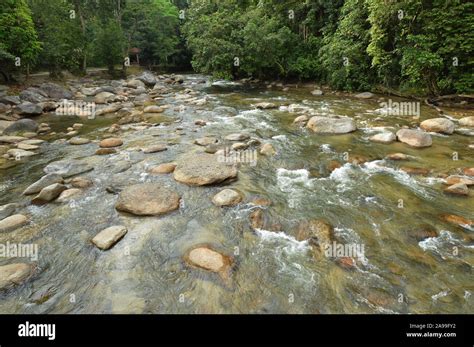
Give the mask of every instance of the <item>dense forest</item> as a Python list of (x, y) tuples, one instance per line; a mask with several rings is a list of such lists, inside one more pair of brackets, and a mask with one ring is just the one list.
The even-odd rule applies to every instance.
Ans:
[(218, 0), (13, 0), (3, 0), (0, 4), (0, 60), (3, 77), (8, 79), (15, 74), (47, 69), (53, 77), (58, 77), (64, 69), (80, 75), (90, 66), (106, 66), (112, 74), (123, 73), (131, 63), (162, 70), (172, 69), (196, 71), (227, 79), (247, 78), (266, 79), (308, 80), (326, 84), (332, 88), (351, 91), (389, 88), (415, 93), (436, 95), (458, 93), (471, 93), (474, 89), (474, 2), (465, 0)]

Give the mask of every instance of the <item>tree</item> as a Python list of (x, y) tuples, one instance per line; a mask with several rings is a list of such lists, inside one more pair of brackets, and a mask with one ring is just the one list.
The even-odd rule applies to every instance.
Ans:
[(3, 0), (0, 3), (0, 60), (5, 77), (16, 68), (14, 64), (15, 58), (20, 58), (19, 62), (21, 67), (25, 67), (28, 75), (30, 65), (34, 63), (41, 50), (41, 44), (38, 39), (38, 36), (33, 23), (30, 9), (24, 0)]

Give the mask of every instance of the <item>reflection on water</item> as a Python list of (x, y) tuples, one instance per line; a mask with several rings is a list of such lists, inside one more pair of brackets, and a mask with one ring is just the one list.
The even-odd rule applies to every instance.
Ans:
[[(433, 136), (433, 147), (421, 150), (398, 143), (384, 145), (367, 141), (375, 127), (395, 130), (404, 125), (412, 126), (420, 121), (408, 116), (389, 116), (375, 112), (380, 106), (377, 100), (356, 100), (347, 96), (330, 95), (314, 97), (304, 88), (292, 88), (287, 92), (225, 84), (194, 84), (201, 76), (189, 76), (183, 88), (191, 87), (208, 98), (207, 105), (197, 107), (186, 104), (184, 113), (177, 106), (184, 103), (170, 92), (161, 103), (171, 105), (164, 114), (172, 120), (181, 119), (181, 123), (124, 131), (121, 137), (125, 143), (120, 153), (108, 156), (95, 156), (97, 142), (75, 147), (54, 140), (41, 146), (40, 155), (17, 162), (1, 163), (0, 203), (25, 203), (22, 213), (28, 214), (33, 222), (13, 232), (0, 234), (0, 243), (13, 242), (36, 243), (39, 249), (38, 272), (29, 282), (0, 294), (0, 312), (7, 313), (469, 313), (474, 312), (472, 270), (474, 258), (473, 230), (448, 223), (440, 218), (440, 214), (453, 214), (474, 219), (474, 193), (465, 199), (444, 195), (439, 175), (453, 173), (457, 168), (474, 167), (470, 136)], [(146, 170), (154, 165), (175, 160), (182, 154), (203, 149), (193, 144), (194, 139), (205, 136), (223, 136), (242, 131), (261, 141), (272, 143), (278, 154), (273, 157), (258, 156), (257, 166), (241, 165), (238, 180), (230, 185), (246, 197), (242, 204), (231, 208), (216, 208), (210, 199), (221, 187), (189, 187), (174, 181), (171, 175), (151, 175)], [(20, 193), (43, 175), (42, 170), (50, 161), (80, 157), (94, 166), (94, 171), (82, 175), (92, 179), (95, 184), (68, 203), (51, 203), (40, 207), (26, 204), (29, 200)], [(163, 217), (135, 217), (117, 212), (114, 207), (117, 197), (104, 189), (109, 186), (125, 186), (137, 182), (157, 182), (176, 190), (182, 198), (181, 209)], [(322, 218), (334, 225), (334, 236), (339, 243), (364, 244), (365, 257), (348, 268), (318, 253), (308, 242), (298, 240), (298, 224), (303, 221)], [(190, 246), (205, 243), (234, 256), (236, 262), (230, 283), (224, 284), (216, 274), (187, 268), (181, 257)], [(299, 109), (308, 109), (309, 114), (349, 116), (355, 118), (360, 130), (351, 134), (335, 136), (314, 135), (292, 123)], [(115, 119), (103, 116), (93, 120), (49, 115), (41, 119), (59, 133), (78, 121), (85, 124), (79, 135), (96, 141)], [(129, 231), (125, 238), (109, 251), (101, 252), (90, 244), (90, 238), (109, 225), (125, 225)], [(273, 204), (262, 207), (272, 228), (252, 230), (248, 215), (258, 207), (248, 203), (255, 197), (270, 199)], [(168, 151), (146, 155), (135, 149), (157, 143), (168, 143)], [(412, 176), (400, 170), (400, 165), (431, 169), (429, 176)], [(413, 236), (419, 228), (436, 229), (437, 236), (420, 241)], [(387, 154), (397, 152), (412, 156), (408, 162), (397, 162), (384, 159)], [(263, 101), (271, 102), (284, 107), (268, 110), (254, 110), (251, 105)], [(238, 110), (235, 116), (211, 111), (218, 106), (230, 106)], [(433, 110), (421, 105), (421, 120), (438, 116)], [(132, 167), (122, 172), (114, 171), (127, 157)], [(361, 164), (346, 163), (347, 155), (363, 157)], [(206, 127), (194, 126), (195, 119), (206, 120)], [(341, 164), (332, 171), (328, 168), (334, 160)], [(451, 160), (455, 152), (460, 160)]]

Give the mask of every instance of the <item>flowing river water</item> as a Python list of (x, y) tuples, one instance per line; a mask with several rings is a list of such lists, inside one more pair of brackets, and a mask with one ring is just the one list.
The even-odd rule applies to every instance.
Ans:
[[(0, 312), (9, 313), (473, 313), (474, 228), (452, 224), (440, 217), (446, 213), (474, 219), (474, 192), (467, 197), (450, 196), (443, 192), (443, 175), (455, 173), (457, 169), (474, 166), (472, 136), (432, 134), (433, 146), (423, 149), (412, 148), (402, 143), (380, 144), (368, 141), (368, 137), (384, 127), (394, 132), (404, 125), (412, 127), (425, 119), (439, 117), (435, 110), (422, 104), (420, 120), (409, 116), (391, 116), (379, 114), (379, 99), (360, 100), (344, 94), (311, 95), (311, 89), (290, 87), (288, 91), (229, 83), (201, 83), (205, 76), (187, 75), (183, 85), (175, 87), (158, 102), (172, 106), (154, 120), (158, 126), (126, 125), (120, 136), (125, 143), (117, 154), (96, 156), (97, 142), (79, 146), (69, 145), (53, 137), (41, 146), (40, 154), (17, 162), (0, 159), (0, 205), (12, 202), (24, 203), (21, 213), (29, 216), (32, 222), (12, 232), (0, 234), (0, 242), (36, 243), (39, 251), (36, 274), (25, 283), (0, 293)], [(174, 161), (184, 153), (204, 151), (192, 141), (205, 135), (223, 138), (228, 134), (245, 132), (263, 143), (271, 143), (277, 152), (275, 156), (258, 155), (256, 165), (240, 165), (238, 180), (227, 186), (242, 192), (245, 200), (237, 206), (222, 208), (214, 206), (211, 199), (223, 186), (192, 187), (176, 182), (171, 175), (152, 175), (146, 170), (156, 164)], [(81, 175), (93, 179), (94, 185), (67, 203), (54, 202), (41, 206), (30, 205), (22, 190), (44, 175), (43, 168), (53, 160), (80, 158), (94, 166), (94, 170)], [(181, 197), (180, 209), (160, 217), (138, 217), (118, 212), (114, 207), (117, 196), (106, 191), (107, 186), (126, 186), (138, 182), (157, 182), (178, 192)], [(339, 242), (364, 245), (364, 254), (349, 268), (329, 258), (315, 255), (308, 242), (296, 240), (297, 226), (303, 221), (322, 218), (334, 226), (334, 236)], [(236, 263), (229, 283), (224, 283), (218, 275), (186, 266), (182, 256), (190, 246), (203, 243), (211, 244), (217, 249), (234, 257)], [(298, 114), (286, 108), (292, 104), (322, 115), (344, 115), (356, 119), (358, 131), (343, 135), (319, 135), (292, 123)], [(39, 118), (59, 133), (76, 122), (85, 123), (79, 135), (97, 141), (116, 119), (110, 115), (89, 119), (50, 114)], [(89, 240), (109, 225), (124, 225), (129, 229), (127, 235), (109, 251), (99, 251)], [(248, 216), (256, 207), (249, 202), (255, 197), (267, 198), (273, 203), (263, 209), (274, 230), (251, 229)], [(185, 88), (191, 88), (208, 101), (202, 106), (191, 105), (179, 97)], [(136, 148), (159, 143), (167, 143), (168, 151), (145, 155)], [(428, 175), (410, 175), (400, 170), (401, 166), (431, 169)], [(259, 102), (271, 102), (284, 107), (261, 111), (250, 106)], [(392, 161), (383, 158), (396, 151), (410, 155), (409, 161)], [(415, 232), (428, 228), (435, 230), (437, 236), (418, 240)], [(234, 116), (212, 111), (219, 106), (233, 107), (238, 113)], [(451, 110), (450, 115), (456, 118), (468, 115), (466, 111)], [(347, 162), (347, 155), (364, 159), (359, 164)], [(194, 125), (195, 119), (204, 119), (208, 124), (202, 127)], [(342, 165), (334, 170), (329, 168), (336, 160)], [(9, 259), (0, 259), (0, 265), (10, 263)]]

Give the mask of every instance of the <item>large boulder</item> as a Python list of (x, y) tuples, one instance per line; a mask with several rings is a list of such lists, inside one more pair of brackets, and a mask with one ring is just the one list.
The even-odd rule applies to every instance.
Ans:
[(20, 98), (21, 97), (17, 96), (3, 95), (5, 96), (0, 96), (0, 103), (13, 106), (15, 105), (19, 105), (21, 102)]
[(39, 115), (43, 113), (43, 108), (39, 105), (27, 101), (20, 104), (15, 107), (15, 112), (21, 115), (32, 116)]
[(422, 122), (421, 121), (420, 127), (424, 130), (430, 132), (443, 133), (448, 134), (452, 134), (454, 131), (455, 126), (453, 122), (451, 120), (444, 118), (432, 118), (434, 119), (429, 119)]
[(30, 195), (39, 193), (42, 189), (55, 183), (63, 183), (63, 179), (62, 176), (56, 173), (50, 173), (40, 178), (39, 180), (27, 187), (23, 193), (25, 195)]
[(32, 275), (34, 269), (33, 265), (25, 263), (13, 263), (6, 265), (0, 266), (0, 289), (4, 289), (22, 283)]
[(162, 186), (161, 184), (149, 183), (145, 183), (143, 184), (138, 184), (127, 187), (121, 191), (115, 207), (118, 211), (127, 212), (132, 214), (144, 216), (151, 215), (161, 215), (170, 212), (179, 208), (180, 199), (179, 195), (175, 192)]
[(28, 101), (34, 103), (38, 103), (42, 102), (46, 100), (47, 96), (44, 92), (36, 88), (30, 88), (23, 90), (19, 95), (21, 100), (26, 101)]
[(228, 165), (225, 163), (218, 161), (218, 156), (206, 153), (200, 153), (189, 155), (184, 157), (178, 162), (173, 175), (175, 180), (182, 183), (199, 186), (215, 184), (230, 180), (236, 178), (238, 173), (236, 166), (232, 165)]
[(46, 166), (43, 170), (47, 174), (51, 173), (55, 173), (65, 178), (70, 177), (86, 172), (93, 170), (93, 167), (83, 161), (79, 160), (60, 160), (51, 163)]
[(140, 81), (141, 81), (146, 85), (150, 87), (154, 86), (157, 82), (157, 78), (152, 73), (148, 71), (144, 71), (142, 74), (135, 78)]
[(45, 83), (41, 84), (38, 88), (43, 91), (47, 94), (49, 98), (57, 100), (68, 99), (72, 99), (73, 97), (73, 93), (61, 86), (57, 84), (49, 82), (50, 83)]
[(314, 133), (329, 134), (340, 134), (349, 133), (357, 130), (356, 124), (352, 118), (346, 117), (331, 118), (327, 117), (318, 116), (314, 116), (309, 120), (307, 124), (307, 128), (311, 129)]
[(28, 132), (37, 132), (38, 128), (38, 124), (33, 120), (29, 119), (21, 119), (6, 127), (3, 132), (6, 135), (21, 133)]
[(432, 139), (430, 135), (424, 132), (419, 130), (407, 129), (400, 129), (396, 134), (399, 141), (409, 145), (409, 146), (421, 148), (422, 147), (428, 147), (432, 145)]

